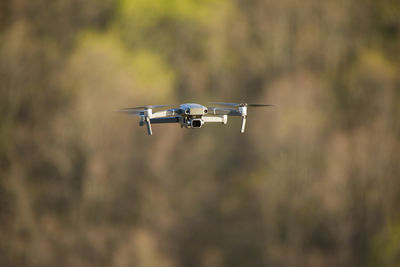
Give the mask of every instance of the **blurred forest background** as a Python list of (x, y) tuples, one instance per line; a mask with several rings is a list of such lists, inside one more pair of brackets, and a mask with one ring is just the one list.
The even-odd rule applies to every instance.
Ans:
[[(0, 5), (0, 266), (191, 266), (400, 266), (400, 0), (277, 1), (267, 0), (48, 0), (1, 0)], [(181, 129), (178, 125), (153, 126), (154, 135), (150, 138), (135, 118), (114, 113), (120, 108), (139, 105), (190, 102), (207, 104), (208, 101), (243, 101), (276, 104), (275, 108), (261, 109), (249, 119), (246, 134), (240, 134), (240, 119), (233, 118), (227, 126), (209, 124), (200, 130)]]

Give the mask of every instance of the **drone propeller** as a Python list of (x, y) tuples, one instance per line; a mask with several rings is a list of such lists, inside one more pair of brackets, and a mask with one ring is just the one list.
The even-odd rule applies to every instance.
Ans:
[(245, 129), (246, 122), (247, 118), (247, 107), (260, 107), (273, 106), (275, 105), (267, 104), (259, 104), (239, 103), (235, 103), (217, 102), (212, 102), (210, 103), (223, 106), (234, 107), (238, 107), (238, 111), (235, 109), (227, 109), (230, 110), (233, 112), (237, 112), (242, 118), (241, 133), (244, 133)]
[(175, 105), (167, 104), (169, 105), (153, 105), (143, 106), (135, 107), (127, 108), (125, 109), (136, 110), (143, 110), (152, 109), (164, 107), (170, 107)]
[(140, 116), (138, 115), (144, 115), (144, 110), (139, 110), (128, 108), (123, 108), (125, 109), (120, 109), (119, 112), (125, 113), (127, 114)]
[(151, 114), (152, 113), (152, 109), (156, 108), (167, 107), (174, 106), (172, 105), (150, 105), (146, 106), (143, 106), (127, 108), (120, 109), (119, 112), (126, 113), (132, 115), (137, 115), (137, 116), (149, 114), (149, 113)]
[(269, 106), (273, 106), (275, 105), (269, 104), (261, 104), (243, 103), (235, 103), (217, 102), (209, 102), (212, 104), (220, 105), (224, 106), (237, 107), (262, 107)]
[(262, 107), (271, 106), (275, 106), (272, 104), (245, 104), (246, 106), (251, 107)]
[(152, 115), (152, 109), (156, 108), (169, 107), (174, 106), (172, 105), (147, 105), (149, 106), (144, 106), (127, 108), (121, 109), (120, 112), (126, 113), (131, 115), (142, 116), (142, 121), (141, 119), (140, 125), (146, 124), (148, 133), (150, 135), (152, 135), (152, 131), (150, 117), (148, 117)]

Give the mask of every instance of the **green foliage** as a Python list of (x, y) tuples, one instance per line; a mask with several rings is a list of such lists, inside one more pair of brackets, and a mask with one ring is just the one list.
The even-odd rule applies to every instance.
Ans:
[(171, 95), (174, 84), (174, 74), (172, 70), (162, 59), (158, 54), (146, 49), (128, 50), (119, 37), (111, 32), (103, 34), (92, 32), (84, 32), (78, 37), (76, 50), (72, 53), (69, 68), (72, 76), (72, 82), (75, 81), (79, 90), (85, 89), (96, 93), (96, 90), (106, 90), (110, 92), (114, 90), (123, 87), (125, 91), (130, 89), (143, 96), (146, 95), (150, 99), (154, 99), (158, 101), (164, 100)]
[(182, 22), (187, 21), (197, 21), (206, 22), (213, 8), (217, 5), (219, 1), (213, 0), (206, 0), (202, 1), (192, 0), (164, 0), (156, 1), (134, 0), (120, 0), (118, 9), (123, 19), (127, 21), (134, 21), (137, 28), (142, 28), (147, 29), (155, 27), (164, 20), (174, 20)]
[(373, 240), (370, 266), (400, 266), (400, 246), (399, 248), (400, 240), (400, 222), (391, 220), (383, 227), (381, 231), (377, 234)]

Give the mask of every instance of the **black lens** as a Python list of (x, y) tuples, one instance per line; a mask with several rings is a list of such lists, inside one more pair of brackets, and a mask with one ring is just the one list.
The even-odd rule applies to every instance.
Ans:
[(195, 128), (200, 128), (201, 126), (201, 120), (193, 120), (192, 123), (192, 127)]

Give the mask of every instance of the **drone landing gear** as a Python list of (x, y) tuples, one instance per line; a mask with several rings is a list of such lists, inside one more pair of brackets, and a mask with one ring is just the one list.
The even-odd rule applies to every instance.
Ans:
[(246, 120), (247, 118), (246, 117), (248, 116), (242, 116), (242, 122), (241, 129), (241, 133), (244, 133), (245, 131)]
[(147, 127), (148, 135), (152, 135), (152, 130), (151, 126), (150, 119), (151, 118), (147, 117), (146, 116), (145, 121)]

